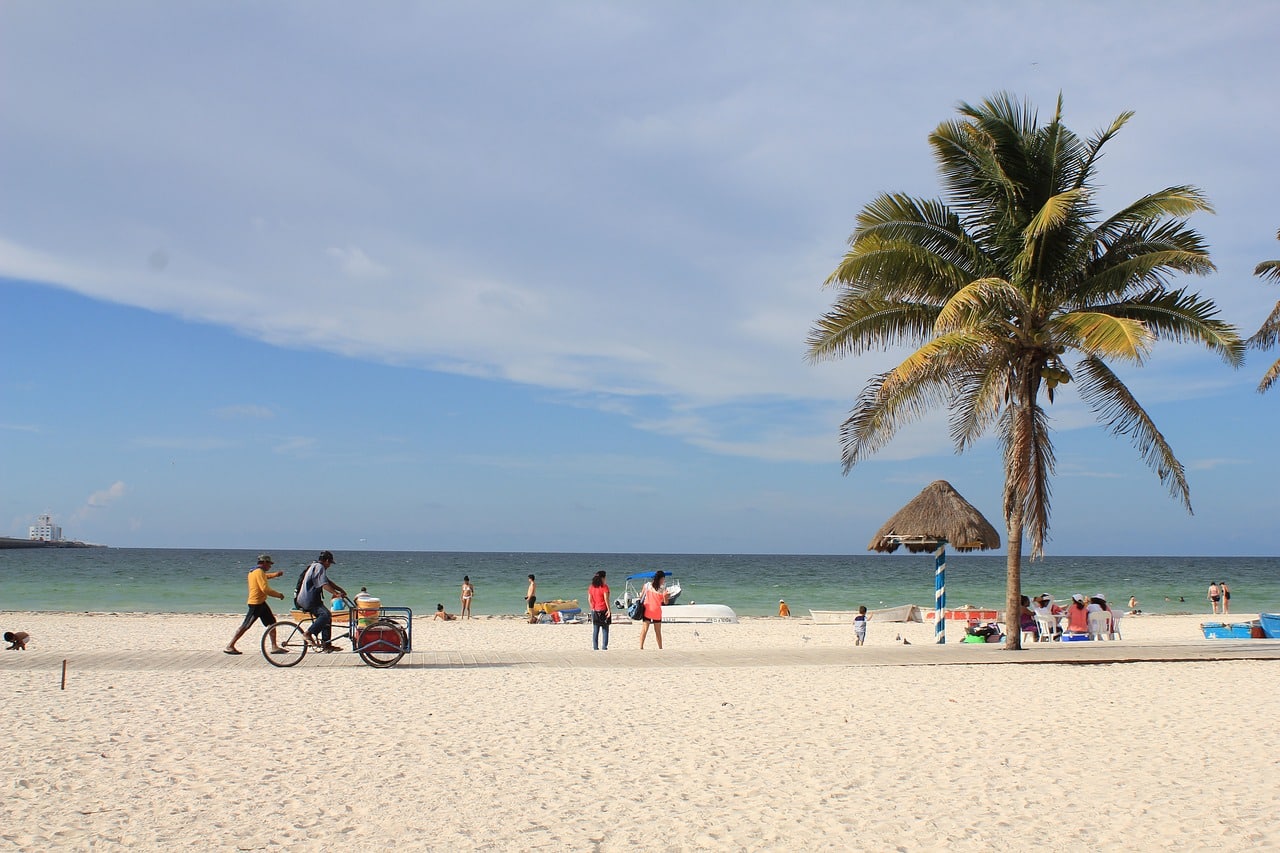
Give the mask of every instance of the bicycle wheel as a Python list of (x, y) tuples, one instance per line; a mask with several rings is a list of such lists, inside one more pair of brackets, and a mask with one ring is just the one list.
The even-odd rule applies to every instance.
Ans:
[[(261, 641), (262, 655), (273, 665), (279, 667), (291, 667), (300, 662), (306, 655), (308, 646), (306, 634), (301, 626), (295, 623), (286, 621), (280, 621), (264, 630)], [(277, 643), (279, 651), (272, 644), (273, 632)]]
[(367, 665), (378, 668), (388, 668), (396, 665), (405, 654), (408, 641), (407, 635), (401, 626), (390, 620), (380, 620), (372, 625), (358, 630), (356, 644), (361, 658)]

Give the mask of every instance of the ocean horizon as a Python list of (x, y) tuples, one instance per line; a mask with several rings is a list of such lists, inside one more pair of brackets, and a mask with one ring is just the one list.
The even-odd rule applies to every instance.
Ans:
[[(635, 554), (532, 552), (339, 551), (330, 577), (353, 594), (364, 585), (387, 606), (407, 606), (426, 616), (440, 603), (456, 614), (463, 575), (469, 576), (477, 589), (472, 611), (477, 615), (521, 614), (528, 573), (537, 576), (539, 600), (577, 599), (585, 605), (587, 584), (595, 571), (604, 570), (615, 598), (621, 594), (627, 574), (661, 569), (681, 580), (684, 590), (680, 603), (726, 604), (743, 616), (776, 615), (779, 599), (785, 599), (795, 616), (807, 616), (809, 609), (881, 608), (913, 603), (930, 608), (934, 600), (934, 555)], [(0, 566), (5, 592), (0, 608), (6, 611), (189, 613), (240, 613), (245, 607), (246, 577), (259, 551), (246, 549), (95, 548), (79, 549), (24, 549), (0, 551)], [(1143, 612), (1157, 614), (1211, 613), (1205, 591), (1212, 581), (1226, 581), (1232, 589), (1232, 615), (1243, 619), (1280, 609), (1280, 557), (1051, 557), (1023, 564), (1023, 593), (1032, 596), (1047, 593), (1062, 601), (1074, 593), (1105, 594), (1112, 603), (1125, 608), (1133, 595)], [(1005, 555), (947, 553), (947, 606), (1003, 607), (1005, 585)], [(316, 555), (314, 551), (278, 550), (271, 552), (283, 576), (271, 582), (287, 599), (269, 602), (277, 613), (288, 611), (297, 574)]]

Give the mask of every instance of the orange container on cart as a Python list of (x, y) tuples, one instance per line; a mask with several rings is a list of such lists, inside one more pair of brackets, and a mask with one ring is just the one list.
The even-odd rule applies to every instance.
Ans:
[(357, 598), (355, 602), (358, 622), (358, 626), (363, 628), (373, 624), (378, 619), (381, 606), (380, 599), (370, 597), (362, 599)]

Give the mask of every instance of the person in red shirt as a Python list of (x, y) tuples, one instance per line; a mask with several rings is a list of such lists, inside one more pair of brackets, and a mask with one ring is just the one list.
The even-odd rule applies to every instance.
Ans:
[[(610, 607), (610, 590), (605, 580), (606, 572), (598, 571), (593, 577), (588, 588), (588, 600), (592, 626), (592, 650), (607, 650), (611, 620)], [(599, 645), (602, 634), (603, 646)]]

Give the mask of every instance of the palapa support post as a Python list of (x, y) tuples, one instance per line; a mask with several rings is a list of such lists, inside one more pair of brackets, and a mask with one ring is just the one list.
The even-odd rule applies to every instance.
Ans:
[(945, 629), (946, 617), (945, 608), (946, 602), (945, 581), (946, 559), (946, 540), (939, 540), (937, 550), (935, 554), (935, 644), (946, 644)]

